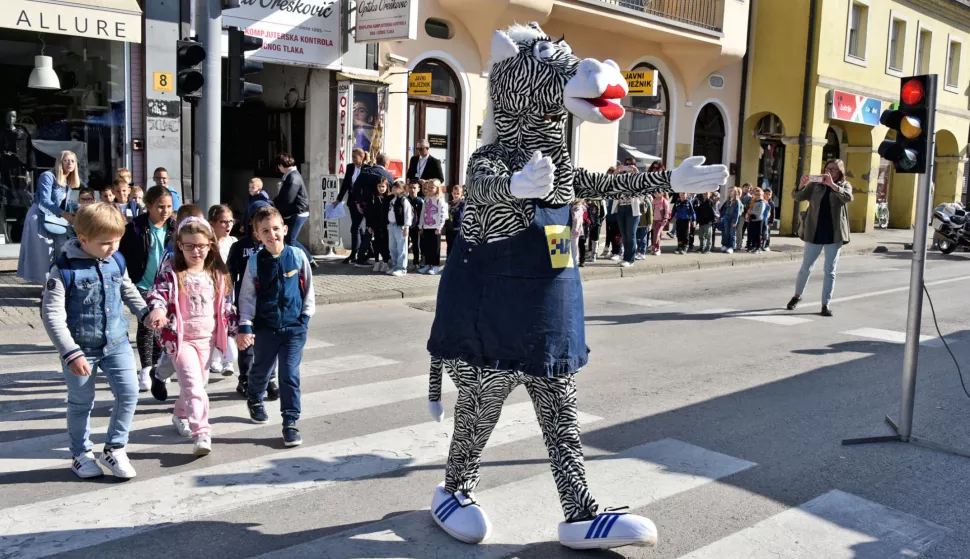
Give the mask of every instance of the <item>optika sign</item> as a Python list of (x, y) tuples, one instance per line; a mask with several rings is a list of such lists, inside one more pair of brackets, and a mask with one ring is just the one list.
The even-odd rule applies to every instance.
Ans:
[(240, 0), (240, 7), (251, 6), (257, 6), (268, 9), (315, 17), (328, 18), (335, 12), (333, 2), (327, 2), (323, 5), (318, 4), (301, 0)]
[(360, 0), (357, 9), (358, 14), (366, 14), (371, 12), (388, 10), (405, 9), (409, 8), (409, 0)]
[(414, 40), (417, 36), (417, 0), (358, 0), (356, 10), (357, 14), (356, 23), (356, 43), (364, 43), (408, 39)]

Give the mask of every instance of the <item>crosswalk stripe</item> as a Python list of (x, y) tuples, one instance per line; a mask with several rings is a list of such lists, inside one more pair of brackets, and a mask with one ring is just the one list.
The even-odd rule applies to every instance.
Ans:
[[(477, 493), (476, 499), (488, 514), (493, 524), (492, 536), (481, 546), (469, 546), (450, 537), (433, 522), (427, 509), (402, 515), (353, 530), (262, 555), (259, 559), (348, 559), (364, 557), (394, 557), (403, 558), (458, 557), (465, 559), (497, 559), (508, 556), (529, 545), (558, 540), (558, 525), (563, 519), (556, 486), (550, 475), (546, 473)], [(636, 509), (703, 485), (754, 466), (749, 462), (672, 439), (664, 439), (628, 449), (616, 455), (587, 461), (587, 476), (593, 494), (601, 504), (626, 505)], [(433, 488), (423, 488), (430, 498)]]
[[(318, 392), (302, 394), (301, 403), (304, 411), (301, 415), (302, 420), (376, 407), (426, 397), (428, 392), (428, 375), (418, 376)], [(68, 466), (71, 455), (67, 448), (68, 440), (65, 433), (14, 441), (0, 444), (0, 475), (29, 470)], [(130, 439), (126, 449), (131, 455), (161, 445), (187, 443), (187, 439), (180, 437), (171, 426), (171, 415), (165, 415), (133, 422), (130, 429)], [(210, 409), (209, 419), (213, 426), (212, 436), (215, 444), (219, 444), (219, 437), (266, 427), (262, 425), (239, 422), (221, 422), (221, 420), (249, 416), (245, 404), (240, 402), (234, 405)], [(92, 440), (97, 448), (103, 441), (107, 425), (92, 429)], [(443, 394), (457, 391), (447, 374), (442, 387)], [(159, 428), (170, 428), (167, 432), (160, 434), (140, 432)], [(277, 403), (267, 402), (267, 411), (273, 417)]]
[[(898, 331), (866, 327), (868, 328), (861, 328), (840, 332), (842, 335), (866, 338), (893, 343), (903, 344), (906, 340), (906, 332)], [(927, 335), (920, 335), (920, 343), (924, 344), (938, 338)], [(939, 341), (937, 345), (942, 345)]]
[(811, 319), (783, 314), (779, 314), (779, 311), (742, 311), (731, 309), (708, 309), (700, 311), (696, 314), (707, 315), (720, 315), (724, 318), (733, 318), (756, 321), (785, 326), (792, 326), (810, 322), (814, 322)]
[(949, 529), (917, 517), (838, 490), (833, 490), (796, 508), (787, 510), (684, 556), (680, 559), (835, 559), (868, 559), (913, 558), (925, 552), (945, 537)]
[(666, 306), (677, 304), (674, 302), (654, 299), (634, 297), (627, 297), (623, 298), (611, 298), (608, 302), (618, 303), (650, 308)]
[[(301, 378), (320, 375), (331, 374), (380, 367), (397, 364), (398, 361), (368, 354), (354, 354), (349, 355), (306, 361), (301, 364), (300, 373)], [(4, 409), (8, 406), (12, 407), (21, 405), (29, 400), (13, 401), (9, 404), (0, 403), (0, 412), (15, 415), (13, 421), (23, 421), (59, 415), (66, 413), (66, 406), (51, 407), (36, 409)], [(213, 384), (207, 389), (210, 395), (220, 393), (229, 392), (235, 389), (235, 383), (225, 378), (224, 380)], [(101, 391), (96, 395), (100, 398), (95, 402), (95, 407), (110, 407), (114, 401), (110, 391)], [(174, 401), (178, 394), (177, 383), (170, 383), (169, 388), (169, 400)], [(63, 398), (66, 405), (66, 388), (59, 398)], [(216, 375), (209, 378), (220, 378)]]
[[(38, 558), (91, 546), (155, 529), (173, 522), (180, 522), (318, 490), (339, 481), (358, 479), (444, 459), (448, 455), (453, 419), (441, 423), (428, 422), (314, 446), (305, 446), (261, 457), (222, 464), (189, 472), (110, 486), (103, 489), (7, 509), (0, 514), (0, 550), (23, 559)], [(490, 441), (492, 447), (540, 435), (531, 401), (506, 407)], [(587, 424), (602, 419), (580, 412), (580, 423)]]

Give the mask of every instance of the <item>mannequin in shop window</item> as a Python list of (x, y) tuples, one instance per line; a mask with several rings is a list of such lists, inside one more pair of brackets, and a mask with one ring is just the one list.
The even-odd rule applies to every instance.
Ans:
[(6, 226), (6, 218), (15, 214), (9, 210), (14, 207), (22, 208), (21, 215), (32, 203), (32, 176), (35, 165), (30, 133), (23, 127), (17, 124), (17, 110), (9, 109), (4, 112), (3, 128), (0, 137), (0, 220), (0, 226)]

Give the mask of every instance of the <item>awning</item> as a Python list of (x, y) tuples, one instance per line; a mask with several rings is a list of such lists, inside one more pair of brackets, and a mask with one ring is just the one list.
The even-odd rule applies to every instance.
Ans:
[(659, 157), (647, 154), (631, 146), (620, 143), (618, 145), (618, 157), (621, 161), (627, 157), (632, 157), (637, 160), (638, 165), (648, 166), (655, 161), (660, 161)]
[(339, 81), (344, 81), (348, 80), (353, 81), (358, 81), (382, 84), (383, 85), (390, 85), (388, 81), (384, 80), (379, 77), (373, 76), (368, 76), (346, 72), (338, 72), (336, 78)]
[(2, 0), (2, 10), (0, 10), (0, 27), (43, 33), (52, 33), (120, 41), (140, 43), (142, 34), (142, 13), (137, 0)]

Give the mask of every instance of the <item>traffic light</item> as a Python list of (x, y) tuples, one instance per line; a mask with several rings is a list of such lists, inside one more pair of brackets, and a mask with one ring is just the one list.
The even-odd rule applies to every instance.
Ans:
[(887, 110), (881, 115), (880, 123), (896, 131), (896, 141), (887, 140), (883, 142), (878, 149), (880, 156), (893, 163), (896, 173), (915, 174), (928, 172), (932, 156), (932, 139), (935, 127), (935, 119), (937, 84), (937, 74), (901, 78), (900, 91), (900, 102), (897, 108)]
[(206, 56), (205, 48), (199, 42), (187, 40), (178, 40), (177, 45), (177, 62), (176, 95), (187, 101), (200, 100), (201, 92), (205, 80), (202, 72), (202, 64)]
[(246, 60), (245, 52), (260, 49), (263, 43), (262, 39), (249, 36), (242, 29), (235, 27), (228, 27), (228, 47), (226, 97), (226, 103), (235, 106), (241, 105), (247, 97), (261, 96), (263, 89), (262, 85), (245, 82), (246, 75), (261, 71), (264, 66), (261, 62)]

